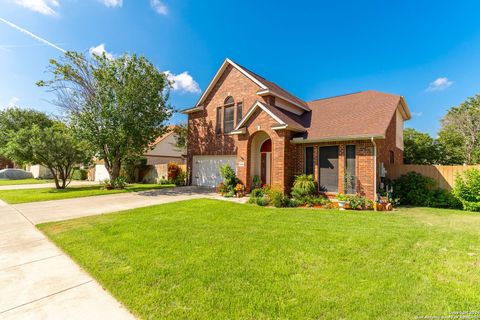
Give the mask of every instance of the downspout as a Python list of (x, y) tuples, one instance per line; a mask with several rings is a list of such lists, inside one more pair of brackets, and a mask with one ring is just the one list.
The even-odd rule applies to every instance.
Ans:
[(376, 212), (377, 208), (377, 147), (373, 135), (371, 138), (371, 141), (374, 147), (374, 187), (373, 185), (374, 193), (374, 209)]

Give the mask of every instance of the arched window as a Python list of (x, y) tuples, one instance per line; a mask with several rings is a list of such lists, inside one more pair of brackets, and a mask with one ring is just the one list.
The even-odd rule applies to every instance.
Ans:
[(234, 100), (232, 96), (228, 96), (224, 101), (224, 104), (225, 106), (234, 104)]
[(227, 133), (231, 132), (234, 128), (234, 101), (233, 97), (229, 96), (225, 99), (224, 104), (224, 132)]

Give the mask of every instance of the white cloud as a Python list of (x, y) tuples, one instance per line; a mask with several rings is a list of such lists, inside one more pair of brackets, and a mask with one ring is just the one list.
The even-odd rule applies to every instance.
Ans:
[(10, 108), (18, 105), (18, 101), (21, 100), (17, 97), (12, 97), (8, 102), (7, 107)]
[(54, 16), (58, 14), (57, 13), (53, 8), (54, 7), (58, 7), (59, 5), (59, 1), (57, 0), (15, 0), (15, 3), (23, 7), (36, 12), (46, 15)]
[(110, 7), (121, 7), (123, 4), (123, 0), (101, 0), (101, 1), (105, 6)]
[(411, 112), (412, 115), (415, 116), (419, 117), (423, 115), (423, 112)]
[(446, 89), (452, 85), (454, 83), (446, 77), (440, 77), (430, 83), (426, 90), (428, 92), (437, 91), (441, 91)]
[(160, 0), (150, 0), (150, 4), (153, 10), (154, 9), (158, 14), (163, 15), (167, 15), (168, 13), (168, 7)]
[(187, 71), (181, 73), (177, 75), (174, 74), (169, 71), (166, 71), (165, 74), (166, 74), (168, 79), (172, 82), (172, 89), (175, 91), (180, 91), (192, 93), (197, 93), (201, 92), (201, 91), (198, 84)]
[(50, 42), (46, 40), (19, 26), (2, 18), (0, 18), (0, 22), (2, 22), (19, 31), (25, 34), (42, 43), (58, 50), (62, 52), (66, 52), (65, 50)]
[(101, 57), (104, 52), (108, 60), (110, 60), (114, 58), (114, 55), (111, 53), (107, 51), (106, 51), (104, 43), (102, 43), (95, 47), (91, 47), (89, 50), (90, 55), (92, 55), (94, 54)]

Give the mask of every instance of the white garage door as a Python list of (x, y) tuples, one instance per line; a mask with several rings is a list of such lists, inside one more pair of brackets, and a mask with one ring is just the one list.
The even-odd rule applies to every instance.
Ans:
[(222, 178), (219, 170), (220, 166), (227, 164), (236, 172), (236, 156), (193, 156), (192, 171), (192, 185), (202, 186), (215, 187), (222, 182)]

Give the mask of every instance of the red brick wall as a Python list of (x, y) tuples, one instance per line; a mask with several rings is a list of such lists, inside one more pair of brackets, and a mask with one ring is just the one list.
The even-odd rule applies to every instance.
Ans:
[[(191, 175), (192, 159), (194, 155), (237, 155), (237, 162), (245, 162), (245, 167), (239, 167), (237, 164), (238, 175), (242, 181), (247, 182), (247, 149), (248, 135), (240, 135), (216, 134), (215, 130), (216, 126), (216, 109), (223, 106), (225, 98), (232, 96), (235, 101), (235, 110), (234, 114), (235, 124), (237, 123), (236, 103), (243, 102), (243, 114), (245, 115), (248, 110), (257, 100), (266, 101), (255, 93), (261, 88), (235, 68), (228, 66), (209, 94), (204, 101), (205, 110), (188, 114), (188, 139), (187, 162), (188, 171)], [(273, 121), (270, 117), (266, 117), (262, 125)], [(223, 131), (223, 119), (224, 115), (222, 110), (222, 133)], [(265, 97), (266, 100), (272, 97)]]
[(374, 182), (373, 165), (374, 161), (373, 152), (373, 144), (368, 140), (363, 140), (361, 141), (347, 141), (335, 143), (298, 144), (296, 154), (297, 153), (295, 170), (297, 175), (304, 172), (305, 160), (305, 147), (314, 147), (314, 176), (316, 181), (318, 182), (319, 174), (319, 146), (336, 145), (339, 147), (339, 179), (338, 183), (339, 187), (339, 192), (343, 193), (344, 187), (345, 145), (356, 145), (356, 174), (357, 192), (373, 200), (374, 190)]
[(377, 147), (378, 157), (379, 163), (382, 162), (387, 166), (390, 162), (390, 151), (394, 151), (394, 158), (395, 164), (403, 164), (403, 150), (402, 150), (396, 146), (396, 114), (394, 114), (392, 118), (386, 131), (385, 139), (377, 141)]

